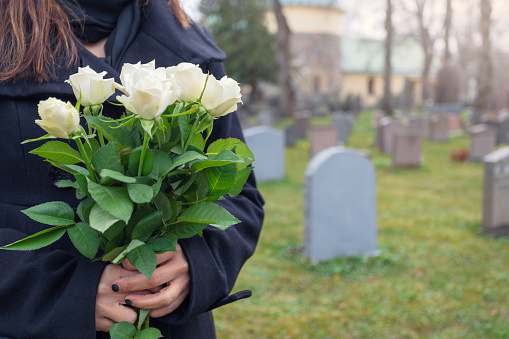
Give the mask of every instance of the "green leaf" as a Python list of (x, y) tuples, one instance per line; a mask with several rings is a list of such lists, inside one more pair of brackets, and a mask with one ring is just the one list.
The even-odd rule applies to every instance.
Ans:
[(120, 235), (126, 226), (126, 223), (120, 220), (111, 225), (104, 233), (103, 233), (106, 238), (111, 241), (113, 239)]
[(241, 158), (250, 160), (246, 162), (238, 164), (238, 169), (240, 170), (246, 167), (254, 161), (254, 155), (245, 143), (238, 139), (234, 138), (230, 138), (226, 139), (219, 139), (210, 144), (207, 150), (207, 154), (219, 154), (223, 150), (234, 150), (234, 153)]
[(81, 220), (81, 221), (85, 222), (89, 222), (89, 217), (90, 211), (93, 206), (95, 203), (94, 199), (88, 198), (86, 199), (81, 201), (78, 206), (76, 210), (76, 213)]
[(0, 247), (0, 249), (8, 250), (12, 250), (27, 251), (36, 250), (49, 245), (60, 239), (65, 233), (66, 229), (69, 225), (64, 226), (56, 226), (42, 231), (34, 234), (30, 236), (7, 245)]
[(178, 222), (170, 226), (167, 233), (164, 234), (163, 237), (176, 242), (177, 239), (182, 239), (189, 238), (195, 235), (200, 234), (207, 225), (203, 223), (197, 223), (189, 222), (181, 221), (183, 222)]
[(207, 159), (207, 157), (196, 152), (192, 151), (188, 151), (174, 158), (173, 164), (171, 166), (168, 170), (168, 172), (180, 166), (188, 163), (195, 160), (202, 160)]
[(210, 114), (206, 113), (208, 114), (204, 115), (202, 120), (201, 120), (199, 125), (197, 129), (196, 130), (197, 133), (199, 133), (205, 130), (213, 125), (213, 118)]
[(91, 181), (88, 184), (89, 191), (93, 199), (99, 204), (101, 208), (108, 212), (115, 217), (126, 222), (126, 224), (129, 220), (133, 211), (133, 204), (126, 187), (108, 187), (97, 184)]
[(198, 223), (202, 223), (209, 224), (213, 226), (220, 227), (224, 226), (227, 227), (241, 222), (227, 211), (227, 210), (220, 206), (213, 203), (207, 202), (202, 202), (193, 205), (184, 211), (176, 220)]
[[(128, 171), (131, 175), (135, 176), (138, 172), (138, 168), (141, 156), (142, 146), (141, 146), (132, 150), (129, 157), (128, 166)], [(150, 149), (146, 151), (144, 161), (142, 172), (142, 175), (147, 176), (152, 172), (153, 166), (153, 155)]]
[(163, 225), (163, 211), (157, 210), (146, 216), (140, 219), (134, 228), (131, 235), (131, 239), (138, 239), (142, 241), (146, 241), (151, 236), (154, 231)]
[(136, 328), (133, 324), (123, 321), (124, 322), (117, 323), (111, 327), (109, 328), (110, 334), (110, 338), (113, 339), (132, 339), (136, 334)]
[(129, 244), (112, 262), (114, 264), (120, 264), (126, 258), (127, 254), (134, 250), (135, 249), (144, 245), (146, 244), (140, 240), (134, 239)]
[(35, 154), (48, 159), (59, 162), (63, 164), (74, 164), (78, 163), (83, 162), (80, 153), (72, 148), (68, 144), (58, 141), (50, 141), (28, 153)]
[(236, 154), (229, 150), (222, 150), (219, 154), (211, 156), (206, 160), (194, 163), (191, 167), (199, 171), (205, 168), (212, 167), (221, 166), (230, 164), (235, 163), (244, 163), (246, 160), (237, 156)]
[(154, 201), (155, 206), (156, 205), (157, 209), (161, 211), (163, 214), (163, 219), (164, 221), (168, 221), (172, 219), (174, 207), (172, 207), (172, 203), (175, 204), (175, 202), (172, 197), (173, 203), (167, 195), (162, 192), (160, 192), (155, 196)]
[(144, 131), (145, 131), (151, 138), (153, 134), (154, 120), (151, 120), (141, 119), (141, 125)]
[(117, 128), (119, 125), (118, 123), (113, 121), (113, 119), (105, 117), (100, 117), (86, 116), (85, 118), (89, 124), (93, 126), (103, 134), (110, 142), (114, 141), (122, 145), (133, 147), (135, 146), (133, 139), (127, 129), (123, 127)]
[(91, 259), (95, 257), (101, 243), (100, 237), (97, 231), (91, 228), (89, 224), (84, 222), (80, 222), (73, 226), (67, 229), (68, 234), (75, 247), (76, 247), (81, 254)]
[[(103, 256), (102, 261), (106, 261), (111, 262), (117, 257), (126, 249), (127, 245), (122, 245), (124, 246), (117, 247), (112, 250), (109, 252), (108, 252)], [(122, 262), (123, 260), (119, 261)]]
[(178, 125), (180, 130), (181, 142), (183, 148), (188, 137), (190, 128), (187, 115), (183, 115), (178, 117)]
[(151, 186), (149, 186), (141, 184), (127, 184), (127, 189), (130, 197), (133, 202), (139, 204), (147, 203), (151, 201), (153, 197), (153, 190)]
[(96, 151), (92, 157), (91, 162), (96, 172), (101, 173), (102, 169), (107, 169), (118, 172), (123, 172), (123, 167), (121, 164), (120, 158), (115, 142), (110, 142)]
[(234, 185), (232, 189), (228, 194), (229, 196), (234, 197), (238, 195), (242, 190), (244, 185), (253, 169), (253, 167), (248, 167), (237, 172)]
[(24, 144), (32, 142), (44, 140), (51, 139), (55, 139), (56, 137), (50, 134), (48, 134), (41, 137), (34, 139), (28, 139), (22, 142), (21, 144)]
[(205, 141), (201, 133), (194, 133), (192, 137), (191, 138), (190, 145), (195, 147), (201, 150), (204, 150), (205, 146)]
[(90, 222), (90, 227), (98, 231), (103, 233), (107, 231), (113, 224), (114, 224), (121, 219), (115, 217), (103, 209), (96, 203), (92, 208), (89, 216)]
[(145, 244), (149, 247), (154, 251), (159, 253), (163, 253), (169, 251), (176, 251), (176, 248), (177, 238), (175, 238), (175, 241), (165, 238), (153, 238), (155, 239), (151, 239)]
[(143, 326), (144, 322), (148, 315), (150, 311), (149, 309), (139, 309), (138, 320), (137, 318), (136, 324), (137, 322), (136, 326), (138, 330), (141, 330), (142, 326)]
[(233, 187), (235, 183), (235, 178), (237, 169), (236, 164), (230, 164), (225, 166), (215, 167), (205, 169), (205, 173), (209, 182), (210, 187), (209, 190), (210, 194), (213, 195), (222, 196), (228, 194)]
[(147, 246), (139, 246), (134, 249), (128, 253), (127, 257), (129, 261), (137, 270), (143, 274), (150, 280), (152, 274), (156, 267), (157, 263), (157, 259), (155, 254), (153, 250), (152, 250)]
[(196, 173), (196, 178), (192, 185), (185, 192), (184, 196), (187, 202), (196, 202), (201, 200), (205, 198), (209, 191), (209, 184), (208, 180), (206, 176), (203, 172)]
[(134, 177), (130, 177), (123, 174), (119, 172), (108, 169), (104, 169), (100, 172), (100, 176), (103, 178), (111, 178), (118, 181), (125, 183), (136, 183), (136, 179)]
[(32, 219), (41, 223), (53, 226), (62, 226), (74, 224), (74, 219), (75, 215), (73, 209), (67, 204), (63, 202), (57, 201), (59, 202), (49, 202), (34, 206), (24, 210), (22, 212)]
[(137, 334), (134, 339), (158, 339), (163, 337), (160, 331), (156, 328), (148, 328), (144, 329)]
[(156, 151), (153, 160), (153, 166), (152, 171), (149, 176), (155, 180), (157, 180), (161, 178), (167, 173), (168, 173), (170, 169), (173, 162), (170, 156), (164, 152), (162, 151)]
[(84, 148), (86, 153), (87, 153), (88, 158), (91, 159), (91, 158), (96, 151), (100, 148), (100, 144), (99, 143), (96, 139), (90, 138), (88, 138), (84, 144)]

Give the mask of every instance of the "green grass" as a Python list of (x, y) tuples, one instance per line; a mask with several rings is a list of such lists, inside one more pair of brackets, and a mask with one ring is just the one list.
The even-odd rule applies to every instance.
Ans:
[(234, 290), (251, 289), (254, 297), (214, 310), (218, 338), (509, 338), (509, 238), (493, 238), (480, 233), (482, 200), (482, 164), (452, 162), (449, 158), (451, 151), (469, 147), (469, 136), (458, 136), (445, 143), (424, 142), (424, 162), (420, 169), (392, 169), (390, 156), (381, 154), (372, 147), (374, 132), (369, 111), (359, 117), (347, 146), (370, 151), (377, 172), (378, 238), (381, 256), (373, 258), (356, 258), (340, 259), (313, 265), (307, 262), (300, 254), (303, 235), (303, 190), (304, 174), (309, 158), (307, 141), (300, 141), (296, 147), (287, 149), (286, 180), (258, 185), (266, 201), (266, 219), (257, 251), (244, 267)]

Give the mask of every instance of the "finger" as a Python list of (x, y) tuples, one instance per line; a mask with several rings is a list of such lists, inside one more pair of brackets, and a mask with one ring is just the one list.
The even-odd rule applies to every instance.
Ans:
[(173, 280), (177, 277), (188, 272), (188, 266), (187, 261), (183, 260), (184, 261), (172, 261), (155, 269), (149, 281), (143, 274), (138, 274), (130, 277), (115, 280), (113, 284), (118, 285), (118, 292), (123, 293), (127, 293), (140, 290), (145, 290), (156, 287)]
[(109, 332), (109, 328), (113, 326), (115, 323), (115, 322), (108, 318), (102, 318), (96, 321), (96, 330), (98, 331), (105, 332)]
[(109, 317), (116, 323), (124, 321), (126, 321), (132, 324), (136, 323), (137, 317), (137, 312), (132, 309), (121, 304), (117, 304), (113, 306), (113, 309), (111, 313), (109, 313)]
[(149, 316), (156, 318), (164, 316), (171, 313), (181, 305), (189, 294), (189, 287), (188, 287), (183, 291), (182, 291), (176, 299), (169, 305), (161, 308), (153, 309), (149, 312)]
[(132, 294), (127, 296), (127, 300), (135, 307), (146, 309), (155, 309), (164, 307), (168, 306), (174, 302), (181, 293), (189, 287), (189, 280), (190, 280), (188, 276), (182, 276), (172, 281), (167, 287), (161, 289), (157, 294), (148, 294), (143, 296), (137, 295)]

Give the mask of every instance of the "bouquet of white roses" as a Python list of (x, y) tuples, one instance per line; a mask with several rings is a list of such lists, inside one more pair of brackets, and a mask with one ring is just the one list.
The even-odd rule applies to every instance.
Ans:
[[(173, 67), (156, 68), (153, 61), (147, 64), (125, 64), (120, 75), (121, 84), (114, 83), (114, 79), (103, 79), (106, 72), (97, 73), (88, 67), (81, 68), (66, 81), (71, 85), (78, 101), (75, 107), (52, 97), (40, 102), (38, 107), (41, 120), (34, 121), (49, 134), (26, 142), (58, 138), (75, 140), (78, 150), (63, 142), (52, 140), (29, 152), (40, 156), (53, 165), (73, 175), (74, 180), (60, 182), (60, 187), (73, 187), (80, 202), (75, 212), (66, 202), (49, 202), (26, 209), (24, 213), (34, 220), (52, 227), (1, 248), (7, 250), (34, 250), (48, 245), (58, 240), (66, 233), (80, 253), (89, 258), (119, 264), (126, 259), (149, 279), (156, 267), (156, 254), (176, 250), (177, 240), (201, 234), (202, 230), (209, 225), (224, 230), (240, 221), (215, 202), (227, 195), (234, 196), (239, 194), (252, 169), (249, 165), (254, 159), (253, 154), (243, 142), (233, 138), (216, 140), (205, 149), (206, 143), (211, 133), (214, 119), (235, 111), (241, 99), (240, 88), (234, 80), (226, 77), (220, 80), (203, 73), (197, 65), (183, 63)], [(110, 330), (111, 338), (160, 338), (160, 332), (148, 324), (148, 310), (138, 310), (138, 319), (135, 325), (125, 322), (114, 325)], [(103, 102), (118, 89), (124, 93), (116, 98), (127, 111), (119, 120), (103, 116)], [(80, 116), (86, 120), (85, 129), (80, 124)]]

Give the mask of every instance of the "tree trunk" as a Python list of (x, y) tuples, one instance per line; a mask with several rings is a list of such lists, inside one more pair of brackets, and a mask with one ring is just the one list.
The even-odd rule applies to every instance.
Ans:
[(447, 64), (450, 60), (451, 56), (449, 43), (451, 24), (452, 26), (452, 0), (447, 0), (446, 9), (446, 16), (444, 22), (444, 39), (445, 43), (444, 54), (444, 64)]
[(419, 24), (420, 33), (421, 39), (421, 43), (425, 59), (424, 62), (422, 73), (421, 83), (422, 87), (422, 101), (424, 104), (426, 100), (431, 99), (431, 90), (429, 82), (429, 76), (434, 49), (434, 38), (433, 40), (430, 34), (429, 31), (424, 22), (424, 9), (425, 3), (418, 0), (416, 0), (417, 11), (416, 14)]
[(274, 0), (274, 11), (276, 16), (278, 27), (277, 39), (278, 47), (277, 58), (276, 58), (278, 66), (278, 84), (280, 93), (279, 102), (279, 106), (283, 116), (292, 117), (294, 116), (295, 104), (295, 94), (291, 84), (290, 67), (291, 56), (290, 49), (290, 37), (291, 33), (285, 17), (284, 17), (279, 0)]
[(385, 61), (384, 88), (384, 92), (383, 109), (387, 115), (393, 115), (392, 102), (392, 90), (391, 86), (392, 70), (391, 62), (392, 46), (392, 36), (393, 32), (392, 21), (392, 5), (391, 0), (387, 0), (387, 8), (385, 25), (386, 33), (385, 50), (386, 48)]
[(482, 39), (482, 46), (480, 54), (480, 62), (478, 70), (477, 85), (478, 90), (475, 102), (475, 110), (473, 118), (473, 123), (480, 123), (482, 115), (489, 107), (490, 96), (492, 89), (492, 74), (491, 51), (490, 31), (491, 25), (491, 12), (492, 10), (490, 0), (480, 0), (481, 11), (480, 28)]

